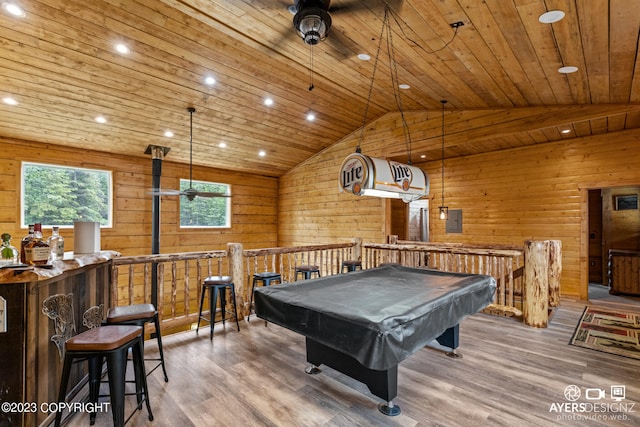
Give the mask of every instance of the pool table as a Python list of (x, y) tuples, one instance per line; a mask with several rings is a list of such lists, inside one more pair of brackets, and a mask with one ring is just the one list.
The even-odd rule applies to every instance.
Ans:
[(324, 364), (366, 384), (372, 393), (385, 401), (379, 405), (380, 411), (388, 415), (397, 415), (401, 409), (391, 401), (397, 396), (397, 369), (400, 362), (436, 338), (441, 345), (451, 348), (454, 355), (458, 344), (459, 321), (479, 311), (492, 302), (496, 284), (493, 278), (485, 275), (452, 273), (422, 268), (405, 267), (397, 264), (389, 264), (380, 267), (331, 276), (256, 289), (254, 298), (256, 316), (306, 336), (307, 360), (312, 366), (306, 369), (307, 373), (318, 373), (320, 365)]

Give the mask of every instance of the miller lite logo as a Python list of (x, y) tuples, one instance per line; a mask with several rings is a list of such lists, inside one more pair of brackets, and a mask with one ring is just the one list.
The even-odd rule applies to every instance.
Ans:
[(405, 191), (409, 191), (413, 177), (411, 169), (408, 165), (403, 164), (391, 161), (389, 161), (389, 165), (394, 182), (400, 184), (400, 187)]
[(346, 160), (342, 167), (340, 174), (340, 180), (341, 186), (344, 191), (352, 192), (353, 194), (360, 195), (362, 191), (363, 184), (367, 179), (367, 173), (368, 169), (362, 158), (358, 157), (353, 157)]

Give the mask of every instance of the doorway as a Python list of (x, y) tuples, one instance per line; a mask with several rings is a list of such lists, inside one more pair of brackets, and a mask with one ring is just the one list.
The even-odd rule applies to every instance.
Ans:
[[(640, 195), (640, 187), (632, 186), (628, 187), (613, 187), (588, 190), (588, 228), (587, 232), (588, 246), (588, 299), (601, 299), (608, 295), (608, 291), (610, 287), (608, 266), (609, 266), (609, 250), (640, 251), (640, 211), (637, 206), (623, 205), (620, 201), (627, 201), (629, 195)], [(619, 295), (624, 299), (624, 295)], [(625, 297), (630, 299), (634, 297)]]
[(391, 235), (397, 235), (399, 240), (422, 241), (429, 241), (429, 199), (421, 199), (410, 203), (406, 203), (398, 199), (391, 199)]

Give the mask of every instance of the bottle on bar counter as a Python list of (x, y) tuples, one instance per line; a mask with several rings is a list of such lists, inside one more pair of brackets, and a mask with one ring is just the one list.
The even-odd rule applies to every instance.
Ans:
[(0, 249), (0, 265), (13, 265), (18, 264), (19, 253), (17, 249), (11, 245), (11, 235), (8, 233), (4, 233), (0, 236), (2, 240), (2, 245)]
[(52, 226), (52, 235), (48, 238), (48, 242), (50, 247), (49, 261), (62, 260), (64, 257), (64, 239), (59, 233), (59, 226)]
[(33, 237), (25, 246), (25, 251), (26, 263), (30, 265), (45, 265), (48, 263), (50, 251), (50, 245), (43, 239), (42, 232), (42, 227), (40, 223), (35, 223)]
[(33, 239), (34, 231), (34, 226), (35, 225), (31, 224), (28, 226), (29, 230), (28, 234), (22, 238), (20, 248), (20, 262), (24, 264), (28, 264), (26, 257), (25, 248), (27, 243), (31, 241)]

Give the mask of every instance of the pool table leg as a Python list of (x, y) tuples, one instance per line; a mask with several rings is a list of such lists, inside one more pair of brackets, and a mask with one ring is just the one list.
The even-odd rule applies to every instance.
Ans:
[(397, 396), (397, 364), (386, 370), (375, 370), (367, 368), (361, 364), (355, 359), (343, 353), (328, 347), (306, 336), (307, 361), (312, 364), (314, 369), (307, 368), (306, 373), (317, 373), (318, 367), (323, 364), (332, 368), (342, 373), (367, 385), (371, 393), (387, 402), (379, 405), (379, 410), (387, 415), (393, 416), (400, 414), (400, 407), (393, 404), (391, 400)]
[(447, 329), (443, 334), (436, 338), (437, 342), (442, 345), (453, 349), (449, 352), (445, 354), (448, 356), (454, 358), (460, 358), (463, 356), (455, 350), (459, 347), (459, 326), (457, 323), (456, 325)]

